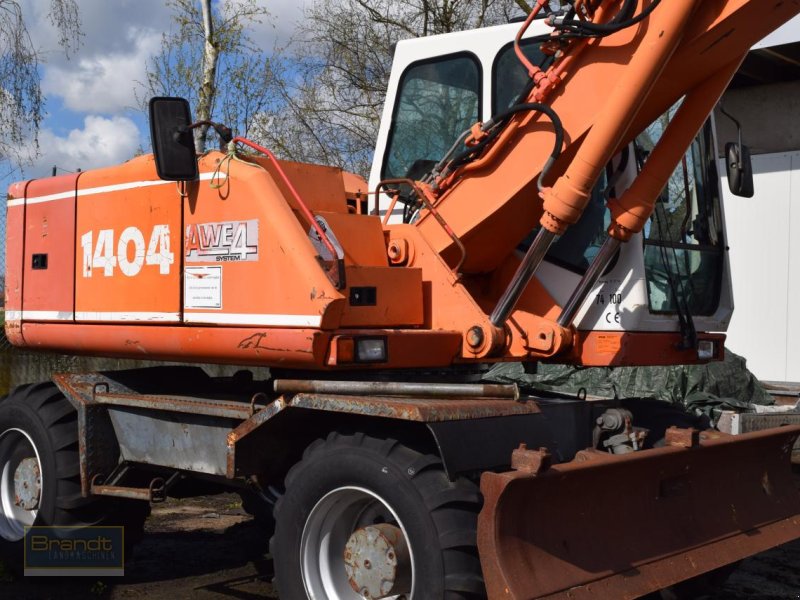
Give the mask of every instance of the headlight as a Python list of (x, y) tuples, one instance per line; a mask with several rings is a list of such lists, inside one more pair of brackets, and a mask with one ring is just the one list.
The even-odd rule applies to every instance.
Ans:
[(356, 338), (355, 349), (355, 358), (356, 362), (386, 362), (387, 358), (386, 343), (386, 338)]
[(711, 360), (715, 358), (716, 354), (716, 342), (712, 340), (702, 340), (698, 342), (697, 352), (699, 360)]

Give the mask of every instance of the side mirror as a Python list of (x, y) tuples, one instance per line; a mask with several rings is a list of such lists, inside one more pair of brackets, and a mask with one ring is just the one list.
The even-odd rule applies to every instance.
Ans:
[(160, 179), (174, 181), (194, 180), (198, 178), (198, 167), (193, 134), (189, 127), (192, 123), (189, 102), (183, 98), (165, 97), (152, 97), (149, 102), (149, 115), (151, 138), (157, 173)]
[(749, 198), (754, 197), (754, 187), (751, 154), (749, 148), (742, 143), (742, 128), (740, 122), (732, 115), (726, 111), (721, 101), (719, 105), (720, 112), (732, 121), (737, 128), (738, 142), (733, 142), (726, 144), (725, 155), (727, 176), (731, 193), (737, 196)]
[(737, 196), (748, 198), (754, 197), (754, 186), (752, 166), (750, 151), (748, 147), (739, 143), (731, 143), (726, 144), (726, 167), (729, 186), (731, 193)]

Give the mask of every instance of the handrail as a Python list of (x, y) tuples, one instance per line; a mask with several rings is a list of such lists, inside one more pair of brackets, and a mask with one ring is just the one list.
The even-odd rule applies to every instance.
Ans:
[(313, 214), (302, 199), (297, 191), (280, 165), (277, 159), (270, 150), (243, 137), (237, 137), (232, 140), (232, 143), (240, 143), (250, 147), (265, 155), (272, 161), (279, 176), (288, 189), (301, 211), (314, 229), (322, 242), (331, 254), (332, 260), (338, 260), (339, 256), (337, 251), (328, 236), (326, 232), (319, 224)]
[(252, 148), (265, 155), (271, 160), (276, 172), (288, 189), (301, 212), (314, 230), (322, 243), (331, 255), (330, 262), (336, 267), (336, 274), (332, 275), (330, 270), (327, 275), (337, 289), (341, 290), (348, 286), (345, 281), (344, 259), (340, 256), (325, 230), (319, 224), (311, 211), (301, 197), (270, 149), (242, 137), (236, 137), (230, 142), (234, 144), (239, 143)]
[[(376, 187), (375, 193), (377, 198), (379, 198), (379, 192), (383, 189), (391, 185), (396, 185), (405, 184), (410, 186), (418, 198), (429, 212), (458, 247), (461, 253), (461, 257), (453, 272), (456, 278), (459, 278), (461, 268), (466, 260), (466, 248), (454, 231), (435, 208), (423, 189), (413, 180), (406, 178), (381, 180)], [(390, 206), (391, 211), (398, 200), (396, 195)], [(387, 211), (386, 222), (391, 213)]]

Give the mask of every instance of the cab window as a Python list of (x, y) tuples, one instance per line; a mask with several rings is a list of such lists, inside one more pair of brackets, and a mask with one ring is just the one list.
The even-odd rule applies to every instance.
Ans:
[(401, 77), (382, 173), (382, 178), (415, 177), (425, 172), (425, 166), (440, 160), (464, 131), (478, 121), (481, 109), (480, 103), (481, 73), (478, 59), (473, 54), (462, 53), (411, 64)]
[[(722, 221), (720, 209), (718, 178), (711, 125), (708, 121), (675, 169), (656, 202), (654, 211), (644, 230), (644, 257), (650, 312), (671, 314), (677, 312), (678, 298), (683, 298), (689, 311), (695, 315), (712, 315), (717, 309), (719, 303), (724, 252)], [(680, 105), (676, 105), (644, 131), (637, 139), (637, 151), (639, 163), (644, 163)]]
[[(497, 55), (493, 65), (492, 86), (492, 114), (496, 114), (508, 108), (515, 103), (530, 79), (526, 70), (516, 55), (513, 42), (503, 47)], [(530, 39), (521, 41), (520, 46), (523, 53), (532, 63), (546, 69), (553, 60), (540, 51), (541, 42)]]
[[(545, 257), (547, 261), (579, 274), (585, 273), (589, 266), (594, 260), (607, 236), (606, 232), (610, 224), (611, 216), (606, 206), (604, 192), (607, 185), (606, 175), (604, 171), (593, 189), (586, 207), (577, 223), (568, 228), (552, 245)], [(541, 227), (536, 227), (518, 247), (520, 251), (526, 252)], [(615, 257), (607, 269), (608, 271), (614, 268), (617, 259)]]
[[(551, 247), (546, 257), (547, 261), (578, 273), (584, 273), (598, 252), (606, 236), (606, 231), (610, 223), (610, 214), (606, 207), (603, 192), (607, 186), (604, 172), (593, 190), (588, 204), (579, 221), (565, 232)], [(516, 55), (513, 42), (502, 47), (494, 62), (492, 80), (492, 106), (494, 115), (501, 112), (516, 102), (530, 80), (526, 70)], [(520, 45), (525, 56), (534, 64), (546, 69), (553, 60), (540, 51), (541, 41), (523, 40)], [(520, 244), (519, 250), (526, 251), (538, 231), (538, 227)]]

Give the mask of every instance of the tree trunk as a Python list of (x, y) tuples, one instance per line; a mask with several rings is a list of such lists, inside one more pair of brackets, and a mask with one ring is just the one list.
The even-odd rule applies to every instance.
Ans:
[[(211, 114), (216, 92), (216, 74), (218, 59), (218, 50), (214, 34), (214, 30), (210, 4), (212, 0), (200, 0), (202, 8), (204, 35), (204, 46), (203, 73), (201, 85), (198, 96), (198, 104), (196, 108), (196, 117), (199, 121), (211, 119)], [(205, 142), (208, 126), (201, 126), (195, 130), (195, 143), (198, 154), (205, 152)]]

